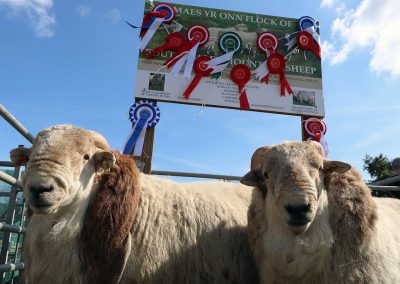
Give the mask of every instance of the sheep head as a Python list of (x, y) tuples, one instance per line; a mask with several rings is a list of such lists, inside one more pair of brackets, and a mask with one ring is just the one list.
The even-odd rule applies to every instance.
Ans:
[[(324, 176), (334, 172), (344, 173), (352, 167), (349, 164), (337, 161), (329, 161), (325, 159), (323, 149), (319, 143), (312, 141), (306, 142), (288, 142), (270, 147), (264, 147), (257, 149), (253, 156), (252, 163), (252, 170), (242, 177), (241, 181), (244, 185), (263, 187), (267, 189), (268, 193), (266, 199), (267, 206), (273, 207), (273, 212), (276, 213), (276, 218), (294, 233), (298, 234), (307, 230), (311, 224), (317, 212), (319, 199), (324, 188)], [(262, 149), (264, 149), (264, 154), (261, 156)]]
[(12, 162), (17, 165), (27, 161), (26, 170), (23, 180), (25, 198), (27, 199), (30, 206), (35, 213), (50, 214), (56, 213), (66, 206), (79, 199), (80, 196), (87, 194), (87, 187), (94, 179), (95, 173), (103, 169), (108, 169), (114, 166), (115, 162), (115, 156), (111, 153), (107, 142), (104, 137), (96, 132), (68, 125), (59, 125), (45, 129), (38, 134), (34, 141), (32, 148), (28, 149), (24, 148), (16, 148), (10, 152)]

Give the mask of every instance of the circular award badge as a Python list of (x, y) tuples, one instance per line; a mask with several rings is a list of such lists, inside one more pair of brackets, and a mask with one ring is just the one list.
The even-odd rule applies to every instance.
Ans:
[(298, 26), (300, 31), (302, 31), (312, 27), (314, 27), (316, 26), (316, 22), (312, 17), (306, 16), (302, 16), (298, 21)]
[(323, 120), (316, 118), (310, 118), (304, 121), (304, 129), (307, 135), (311, 137), (316, 137), (318, 133), (325, 135), (327, 131), (327, 128), (325, 123)]
[(247, 65), (243, 64), (237, 64), (231, 69), (230, 76), (232, 81), (236, 84), (240, 86), (243, 86), (250, 80), (251, 76), (251, 71), (249, 67)]
[(260, 51), (265, 52), (267, 52), (267, 50), (272, 51), (270, 50), (274, 51), (277, 49), (278, 45), (278, 40), (275, 35), (269, 32), (262, 32), (257, 38), (256, 44)]
[(267, 62), (267, 67), (271, 74), (277, 74), (281, 75), (284, 72), (286, 64), (285, 60), (283, 55), (279, 53), (275, 53), (268, 57)]
[(218, 41), (218, 45), (220, 50), (224, 53), (234, 52), (235, 54), (241, 51), (242, 47), (242, 41), (240, 37), (237, 33), (231, 32), (224, 32), (220, 37)]
[(152, 10), (153, 12), (157, 12), (161, 13), (164, 18), (165, 18), (163, 22), (167, 24), (170, 24), (175, 19), (176, 15), (176, 8), (171, 5), (167, 3), (163, 3), (156, 5)]
[(190, 27), (187, 33), (187, 37), (189, 41), (192, 41), (193, 40), (199, 43), (200, 46), (202, 46), (206, 43), (208, 42), (210, 35), (208, 30), (205, 26), (201, 25), (194, 25)]
[(142, 100), (132, 105), (129, 111), (129, 120), (134, 124), (140, 120), (140, 118), (146, 118), (147, 122), (146, 128), (147, 127), (153, 127), (159, 122), (160, 118), (160, 112), (159, 108), (156, 103), (146, 100), (142, 101)]

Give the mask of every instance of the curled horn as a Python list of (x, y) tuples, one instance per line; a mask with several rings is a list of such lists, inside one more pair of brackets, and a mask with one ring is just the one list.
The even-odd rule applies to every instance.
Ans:
[(265, 146), (258, 148), (253, 154), (251, 160), (251, 164), (250, 166), (251, 170), (258, 168), (258, 167), (263, 161), (267, 152), (270, 148), (270, 146)]
[(110, 150), (110, 149), (109, 145), (107, 141), (102, 135), (97, 132), (90, 130), (88, 130), (97, 148), (104, 150)]

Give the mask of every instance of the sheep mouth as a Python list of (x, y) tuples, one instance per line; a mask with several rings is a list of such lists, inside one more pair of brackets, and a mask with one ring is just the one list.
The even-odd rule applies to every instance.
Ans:
[(301, 227), (306, 225), (311, 221), (305, 220), (303, 221), (299, 221), (289, 222), (288, 224), (291, 226), (297, 227)]

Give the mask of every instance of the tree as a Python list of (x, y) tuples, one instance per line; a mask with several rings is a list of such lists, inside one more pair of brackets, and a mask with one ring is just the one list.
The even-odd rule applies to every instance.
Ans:
[(386, 155), (385, 157), (381, 152), (378, 156), (374, 157), (370, 156), (366, 154), (364, 159), (363, 160), (364, 164), (363, 169), (367, 171), (373, 179), (371, 182), (374, 182), (382, 180), (387, 178), (391, 176), (391, 162)]

